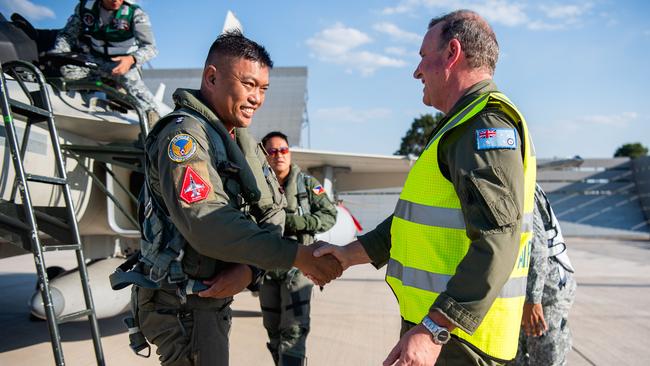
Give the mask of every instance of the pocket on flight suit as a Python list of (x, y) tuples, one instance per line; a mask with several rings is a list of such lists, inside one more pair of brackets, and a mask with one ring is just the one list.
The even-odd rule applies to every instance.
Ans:
[(192, 354), (194, 362), (196, 366), (228, 366), (229, 362), (229, 335), (232, 321), (230, 305), (218, 310), (210, 309), (197, 309), (193, 311), (193, 316), (194, 326), (192, 329), (191, 338)]
[(521, 217), (519, 209), (515, 203), (510, 191), (503, 182), (503, 170), (498, 167), (494, 168), (489, 166), (471, 170), (468, 176), (469, 190), (479, 201), (484, 201), (477, 205), (486, 219), (496, 226), (501, 227), (513, 224)]

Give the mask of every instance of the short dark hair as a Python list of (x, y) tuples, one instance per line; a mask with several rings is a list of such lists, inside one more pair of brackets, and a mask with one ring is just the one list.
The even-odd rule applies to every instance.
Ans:
[(465, 54), (467, 60), (470, 67), (475, 68), (486, 67), (493, 75), (498, 60), (499, 48), (496, 36), (489, 24), (478, 13), (468, 10), (458, 10), (430, 20), (428, 28), (430, 29), (439, 23), (443, 23), (441, 31), (440, 48), (444, 47), (454, 38), (459, 41)]
[(274, 131), (270, 132), (262, 138), (262, 143), (265, 148), (267, 143), (272, 137), (277, 137), (281, 138), (289, 145), (288, 137), (284, 133), (277, 131)]
[(269, 68), (273, 68), (273, 62), (265, 48), (257, 43), (247, 38), (238, 30), (233, 30), (220, 34), (210, 47), (206, 60), (206, 65), (217, 62), (225, 58), (242, 58), (261, 63)]

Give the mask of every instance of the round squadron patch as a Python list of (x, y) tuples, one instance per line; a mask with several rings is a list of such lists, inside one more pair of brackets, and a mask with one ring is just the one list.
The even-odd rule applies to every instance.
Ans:
[(172, 138), (169, 144), (168, 151), (168, 155), (171, 160), (178, 163), (187, 161), (193, 156), (196, 150), (196, 143), (194, 139), (191, 135), (187, 134), (178, 134)]

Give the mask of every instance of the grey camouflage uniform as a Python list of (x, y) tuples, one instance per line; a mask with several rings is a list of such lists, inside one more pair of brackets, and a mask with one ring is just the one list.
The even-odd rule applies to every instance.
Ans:
[(535, 196), (534, 221), (534, 235), (531, 244), (531, 256), (526, 295), (526, 303), (542, 304), (544, 317), (549, 329), (540, 337), (526, 336), (522, 328), (520, 335), (518, 354), (512, 364), (519, 366), (525, 365), (536, 366), (559, 366), (567, 364), (567, 356), (572, 346), (572, 341), (568, 321), (568, 314), (574, 300), (576, 288), (576, 282), (571, 272), (565, 271), (567, 277), (565, 285), (561, 286), (560, 264), (553, 257), (549, 257), (549, 251), (547, 234), (544, 223), (550, 216), (547, 210), (546, 199), (541, 192), (538, 185)]
[(112, 60), (92, 54), (88, 45), (80, 41), (83, 28), (79, 13), (79, 5), (77, 5), (74, 12), (68, 20), (64, 28), (58, 33), (52, 53), (58, 53), (69, 52), (80, 49), (89, 56), (90, 60), (98, 65), (98, 70), (71, 65), (63, 66), (60, 71), (67, 80), (78, 80), (87, 78), (94, 79), (101, 77), (114, 80), (121, 86), (125, 88), (127, 92), (138, 100), (143, 111), (155, 110), (159, 115), (161, 114), (154, 100), (153, 94), (143, 82), (139, 68), (158, 54), (149, 18), (141, 8), (136, 8), (133, 18), (134, 28), (134, 34), (140, 47), (129, 55), (135, 57), (136, 62), (126, 74), (118, 76), (111, 75), (111, 70), (118, 64)]

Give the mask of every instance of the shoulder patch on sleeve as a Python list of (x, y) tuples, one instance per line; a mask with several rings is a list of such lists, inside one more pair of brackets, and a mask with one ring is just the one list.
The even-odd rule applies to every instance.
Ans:
[(476, 130), (476, 150), (504, 149), (516, 149), (518, 143), (516, 130), (513, 128), (488, 128), (484, 129), (480, 129)]
[(318, 184), (320, 185), (318, 185), (311, 190), (317, 195), (320, 195), (326, 192), (322, 185)]
[(179, 198), (189, 204), (197, 202), (206, 199), (211, 191), (210, 185), (197, 173), (189, 166), (186, 166), (179, 194)]
[(171, 160), (178, 163), (184, 162), (188, 160), (193, 156), (196, 151), (196, 147), (197, 145), (195, 139), (191, 135), (183, 133), (178, 133), (171, 139), (168, 148), (168, 155)]

